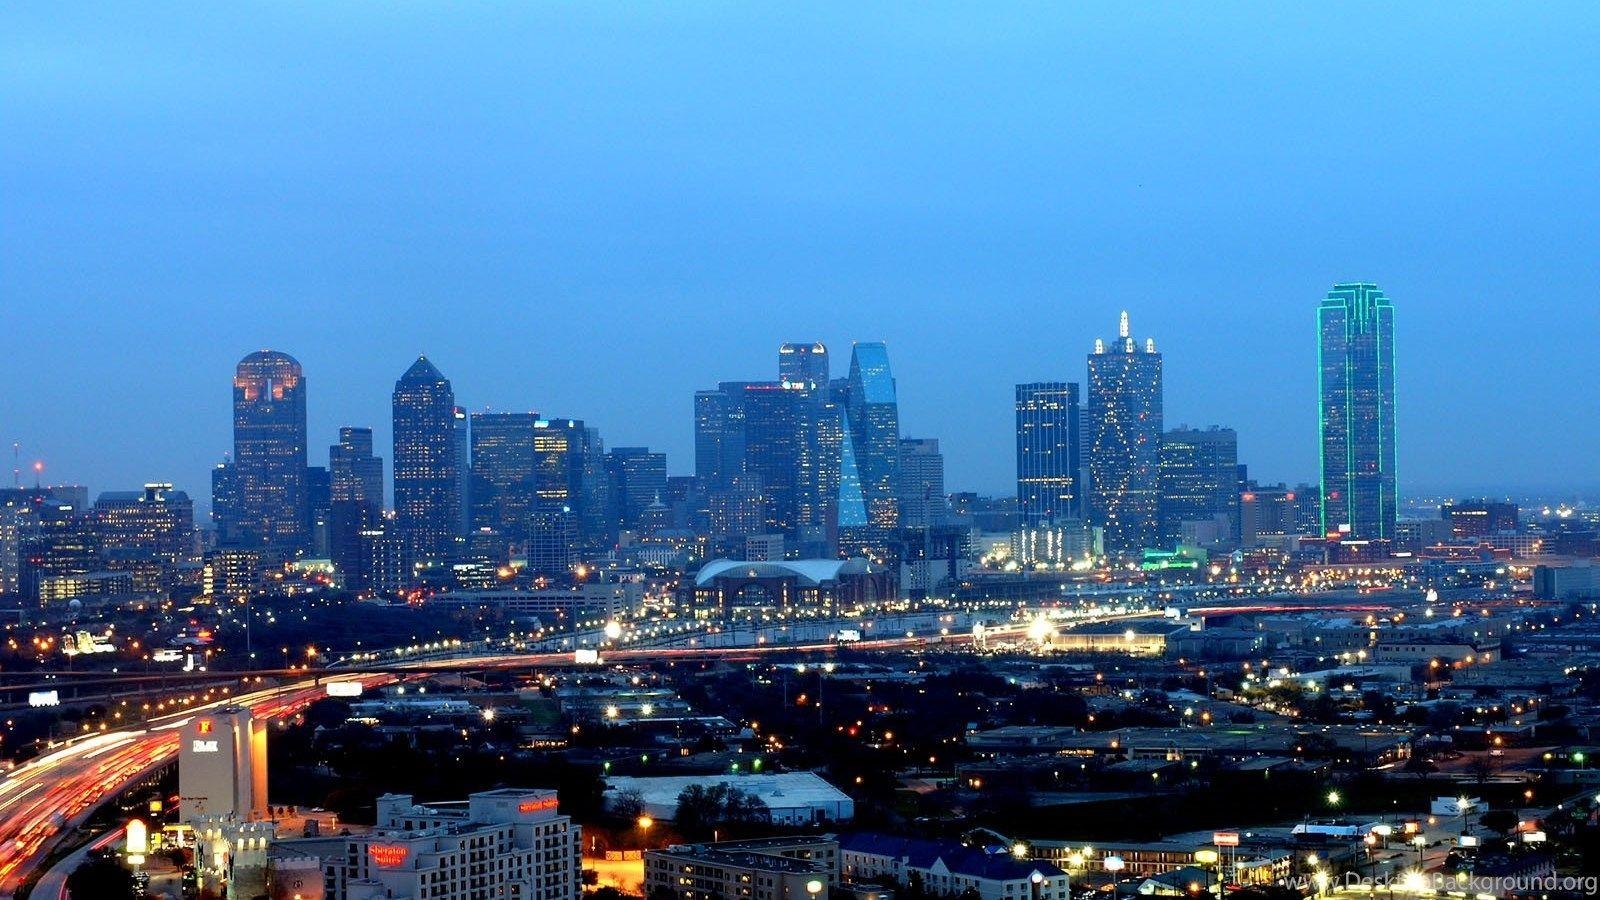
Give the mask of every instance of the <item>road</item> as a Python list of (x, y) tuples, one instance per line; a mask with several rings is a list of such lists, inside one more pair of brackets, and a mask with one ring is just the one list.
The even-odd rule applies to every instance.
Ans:
[[(180, 729), (196, 713), (229, 705), (248, 706), (258, 718), (275, 719), (291, 714), (326, 694), (326, 680), (359, 680), (370, 687), (395, 677), (391, 675), (348, 673), (320, 671), (322, 682), (302, 680), (222, 700), (150, 721), (147, 726), (106, 732), (76, 740), (11, 771), (0, 782), (0, 900), (10, 900), (30, 874), (40, 866), (64, 834), (77, 826), (95, 809), (177, 756)], [(605, 664), (658, 662), (664, 659), (703, 660), (710, 658), (740, 659), (775, 653), (837, 650), (835, 642), (722, 648), (672, 648), (601, 650)], [(570, 651), (527, 654), (505, 654), (427, 661), (427, 667), (475, 670), (495, 668), (572, 666), (575, 662)], [(863, 641), (852, 646), (863, 650), (899, 648), (919, 642), (920, 638), (899, 638)], [(58, 900), (55, 896), (35, 893), (42, 900)]]
[[(355, 670), (320, 670), (319, 681), (301, 680), (222, 700), (151, 720), (146, 726), (106, 732), (76, 740), (9, 772), (0, 781), (0, 900), (11, 900), (23, 882), (51, 853), (63, 834), (79, 825), (90, 813), (142, 778), (176, 759), (179, 742), (178, 729), (197, 713), (230, 705), (249, 706), (257, 718), (274, 719), (290, 715), (326, 694), (326, 681), (359, 680), (369, 687), (395, 679), (396, 674), (361, 672), (357, 661)], [(832, 638), (837, 622), (812, 622), (751, 629), (730, 628), (713, 633), (707, 647), (707, 635), (683, 635), (676, 646), (630, 647), (599, 646), (602, 665), (649, 663), (667, 660), (702, 661), (713, 658), (736, 661), (800, 652), (837, 652), (841, 646)], [(931, 640), (949, 644), (967, 644), (973, 639), (965, 621), (946, 613), (881, 616), (851, 648), (851, 652), (905, 649)], [(390, 671), (409, 668), (480, 670), (503, 668), (550, 668), (575, 666), (574, 653), (563, 652), (505, 653), (399, 662), (386, 667)], [(66, 870), (62, 870), (59, 886), (53, 873), (46, 893), (33, 892), (38, 900), (58, 900)], [(1017, 630), (1019, 623), (1006, 623), (1004, 631)]]
[[(248, 706), (258, 718), (274, 719), (289, 715), (327, 693), (324, 686), (309, 680), (281, 685), (215, 702), (177, 714), (151, 720), (147, 726), (110, 731), (77, 740), (13, 770), (0, 781), (0, 900), (10, 900), (26, 879), (52, 851), (62, 835), (80, 824), (92, 811), (150, 773), (174, 760), (178, 752), (179, 730), (195, 713), (231, 705)], [(359, 677), (365, 684), (374, 685), (385, 679), (381, 676)], [(349, 680), (355, 676), (339, 676), (327, 680)], [(34, 893), (39, 897), (56, 900), (56, 896)]]
[(71, 872), (84, 862), (90, 852), (107, 848), (112, 846), (122, 839), (123, 832), (122, 828), (117, 828), (78, 849), (60, 860), (37, 881), (31, 892), (31, 897), (40, 900), (67, 900), (67, 879)]

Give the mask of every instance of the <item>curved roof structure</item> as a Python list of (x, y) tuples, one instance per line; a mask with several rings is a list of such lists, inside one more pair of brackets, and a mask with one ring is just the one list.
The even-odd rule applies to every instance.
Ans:
[(696, 586), (703, 586), (722, 576), (774, 578), (795, 577), (803, 586), (817, 586), (826, 582), (835, 581), (842, 575), (863, 574), (870, 571), (870, 565), (862, 559), (839, 560), (822, 559), (773, 561), (746, 561), (718, 559), (706, 563), (698, 572), (695, 579)]

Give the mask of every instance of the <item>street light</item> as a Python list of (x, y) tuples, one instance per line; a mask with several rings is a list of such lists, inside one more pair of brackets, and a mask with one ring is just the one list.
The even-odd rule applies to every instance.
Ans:
[(1330, 807), (1337, 807), (1340, 803), (1342, 798), (1340, 793), (1337, 789), (1328, 791), (1326, 797), (1326, 801)]

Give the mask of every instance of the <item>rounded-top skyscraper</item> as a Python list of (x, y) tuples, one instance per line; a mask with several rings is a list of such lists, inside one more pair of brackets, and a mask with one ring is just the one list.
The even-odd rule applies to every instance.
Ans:
[(257, 548), (287, 556), (305, 549), (308, 542), (309, 503), (306, 478), (307, 458), (306, 382), (300, 363), (282, 351), (262, 350), (247, 355), (238, 363), (233, 381), (233, 459), (219, 474), (214, 504), (220, 539), (225, 544)]

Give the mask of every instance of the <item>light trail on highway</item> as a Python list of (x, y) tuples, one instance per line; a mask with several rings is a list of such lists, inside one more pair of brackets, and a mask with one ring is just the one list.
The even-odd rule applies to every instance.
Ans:
[(325, 694), (327, 680), (360, 680), (369, 687), (386, 680), (385, 676), (332, 676), (322, 682), (300, 681), (226, 698), (194, 709), (152, 720), (147, 726), (109, 731), (73, 741), (10, 771), (0, 782), (0, 898), (10, 898), (49, 855), (60, 838), (100, 806), (157, 769), (175, 760), (179, 747), (178, 730), (195, 715), (227, 706), (245, 706), (261, 719), (278, 719), (294, 713)]
[[(247, 706), (257, 718), (272, 720), (292, 715), (324, 695), (329, 681), (360, 681), (369, 688), (394, 680), (399, 675), (321, 670), (315, 680), (302, 680), (227, 698), (186, 711), (153, 719), (146, 726), (123, 728), (78, 739), (14, 769), (0, 780), (0, 900), (10, 900), (25, 881), (49, 856), (61, 837), (95, 810), (155, 770), (176, 760), (179, 748), (178, 730), (196, 715), (227, 706)], [(877, 638), (843, 645), (835, 641), (711, 648), (601, 649), (601, 665), (651, 664), (663, 662), (746, 661), (776, 654), (907, 649), (932, 641), (959, 643), (970, 641), (971, 635)], [(578, 665), (571, 651), (524, 654), (501, 654), (434, 660), (409, 664), (430, 669), (568, 668)], [(393, 668), (404, 671), (409, 665), (402, 663)]]

